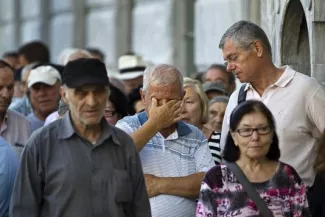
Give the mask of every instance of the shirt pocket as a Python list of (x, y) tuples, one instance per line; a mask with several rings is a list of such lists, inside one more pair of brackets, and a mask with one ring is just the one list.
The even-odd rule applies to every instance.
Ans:
[(131, 203), (132, 201), (132, 193), (133, 195), (132, 188), (132, 183), (129, 177), (129, 174), (127, 170), (115, 169), (114, 168), (113, 175), (113, 186), (115, 193), (115, 199), (117, 203)]

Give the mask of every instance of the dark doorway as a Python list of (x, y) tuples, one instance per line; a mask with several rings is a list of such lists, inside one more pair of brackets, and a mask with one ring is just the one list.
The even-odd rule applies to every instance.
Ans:
[(306, 18), (303, 7), (300, 0), (291, 0), (288, 5), (286, 12), (282, 29), (281, 57), (282, 65), (290, 65), (294, 69), (309, 76), (311, 75), (310, 49), (309, 42), (308, 28), (307, 25)]

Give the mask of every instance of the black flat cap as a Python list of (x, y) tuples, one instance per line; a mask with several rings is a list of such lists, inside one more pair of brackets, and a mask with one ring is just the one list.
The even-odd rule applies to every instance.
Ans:
[(63, 76), (63, 84), (64, 84), (70, 88), (74, 88), (82, 86), (87, 84), (106, 85), (104, 86), (109, 85), (109, 81), (105, 65), (103, 62), (97, 59), (93, 58), (82, 58), (68, 62), (68, 64), (64, 67)]

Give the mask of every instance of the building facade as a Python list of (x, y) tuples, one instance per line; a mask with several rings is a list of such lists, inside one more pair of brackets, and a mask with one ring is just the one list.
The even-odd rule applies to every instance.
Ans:
[(119, 56), (128, 51), (133, 51), (144, 56), (145, 60), (154, 63), (170, 63), (176, 65), (188, 75), (194, 72), (204, 70), (212, 63), (223, 63), (222, 53), (218, 48), (218, 43), (222, 35), (229, 26), (241, 19), (250, 20), (262, 26), (268, 35), (273, 48), (273, 59), (277, 65), (287, 64), (308, 75), (315, 77), (321, 84), (325, 85), (325, 1), (321, 0), (0, 0), (0, 53), (15, 49), (25, 42), (36, 39), (44, 40), (50, 46), (52, 53), (52, 61), (56, 62), (60, 53), (64, 48), (71, 47), (85, 48), (89, 46), (101, 48), (106, 54), (106, 61), (108, 68), (114, 70)]

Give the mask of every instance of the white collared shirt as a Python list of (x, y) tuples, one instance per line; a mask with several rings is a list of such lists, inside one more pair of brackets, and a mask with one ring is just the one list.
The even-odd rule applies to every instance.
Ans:
[[(325, 92), (315, 79), (309, 77), (293, 70), (287, 65), (284, 72), (277, 82), (267, 88), (261, 96), (254, 89), (249, 83), (246, 87), (247, 93), (247, 100), (253, 99), (262, 101), (271, 111), (276, 121), (277, 132), (279, 139), (279, 144), (281, 152), (281, 161), (294, 167), (304, 182), (308, 186), (312, 186), (314, 181), (315, 175), (313, 169), (313, 165), (316, 154), (316, 149), (317, 142), (325, 128)], [(230, 114), (237, 105), (239, 89), (231, 95), (226, 111), (222, 128), (221, 145), (223, 151), (229, 130)]]

